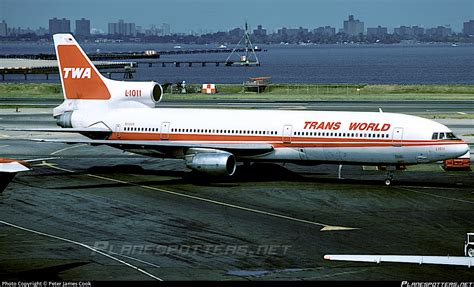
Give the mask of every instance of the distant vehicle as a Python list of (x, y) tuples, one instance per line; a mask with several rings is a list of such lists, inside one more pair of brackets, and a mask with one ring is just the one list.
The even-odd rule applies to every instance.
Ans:
[[(262, 110), (242, 109), (154, 108), (162, 99), (163, 91), (161, 86), (154, 82), (134, 82), (116, 81), (103, 77), (70, 34), (54, 34), (54, 42), (60, 69), (60, 77), (64, 93), (64, 102), (52, 111), (60, 129), (41, 129), (48, 132), (70, 132), (85, 135), (89, 139), (39, 139), (43, 142), (84, 143), (94, 146), (106, 145), (135, 153), (154, 157), (183, 159), (188, 168), (205, 174), (233, 176), (237, 162), (290, 162), (301, 164), (335, 163), (394, 167), (432, 162), (457, 157), (466, 153), (469, 149), (466, 143), (455, 136), (449, 128), (437, 122), (419, 117), (393, 113), (375, 112), (307, 111)], [(387, 169), (386, 185), (390, 185), (392, 180), (391, 169)]]
[(443, 168), (446, 170), (470, 170), (470, 151), (467, 152), (467, 153), (457, 158), (443, 160)]
[(225, 45), (221, 45), (217, 48), (222, 49), (227, 49), (227, 46)]
[(172, 48), (176, 49), (180, 49), (183, 48), (179, 45), (177, 45)]
[(454, 43), (450, 46), (454, 47), (458, 47), (459, 46), (455, 43)]
[(464, 252), (465, 256), (474, 257), (474, 233), (467, 233), (466, 235), (466, 239), (464, 248)]

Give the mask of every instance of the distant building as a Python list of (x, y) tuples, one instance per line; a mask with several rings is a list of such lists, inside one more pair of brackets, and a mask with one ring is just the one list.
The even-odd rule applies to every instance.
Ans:
[(421, 36), (425, 34), (425, 29), (422, 27), (416, 26), (412, 26), (413, 32), (414, 35), (417, 36)]
[(164, 23), (162, 25), (162, 32), (163, 36), (167, 36), (172, 34), (171, 33), (170, 24)]
[(353, 15), (349, 15), (349, 19), (344, 21), (343, 24), (343, 29), (344, 33), (349, 35), (354, 36), (365, 33), (364, 32), (364, 22), (361, 21), (357, 19), (358, 20), (355, 20)]
[(76, 20), (75, 22), (76, 26), (76, 30), (75, 34), (79, 36), (90, 36), (90, 20), (87, 20), (83, 18), (80, 20)]
[(66, 18), (60, 19), (54, 18), (49, 20), (49, 34), (52, 35), (58, 33), (70, 33), (71, 31), (70, 24), (70, 20), (64, 19)]
[(336, 28), (328, 26), (324, 26), (326, 27), (319, 27), (313, 30), (313, 33), (328, 36), (334, 36), (336, 33)]
[(4, 37), (8, 36), (8, 28), (7, 24), (4, 19), (0, 24), (0, 37)]
[(378, 27), (374, 28), (367, 28), (367, 36), (377, 37), (381, 37), (389, 33), (387, 27), (382, 27), (379, 25)]
[(452, 32), (451, 28), (442, 26), (437, 26), (439, 27), (426, 29), (426, 33), (428, 36), (437, 37), (444, 37), (448, 36), (452, 34)]
[(469, 22), (464, 22), (463, 25), (463, 33), (467, 35), (474, 35), (474, 20), (470, 20)]
[(36, 35), (41, 36), (45, 35), (49, 33), (48, 29), (47, 29), (43, 27), (39, 27), (39, 28), (35, 30)]
[(259, 37), (266, 36), (267, 34), (267, 30), (262, 28), (262, 25), (258, 25), (257, 27), (258, 28), (254, 30), (253, 33), (254, 36)]
[(414, 36), (414, 32), (412, 27), (408, 26), (401, 26), (394, 29), (394, 34), (398, 35), (402, 37), (412, 37)]
[(407, 26), (401, 26), (399, 27), (394, 29), (394, 34), (398, 35), (404, 38), (408, 38), (411, 39), (422, 36), (425, 34), (425, 29), (421, 27), (417, 26), (411, 26), (413, 27)]
[(309, 30), (306, 28), (298, 27), (300, 28), (288, 28), (284, 27), (280, 29), (277, 32), (278, 35), (282, 36), (284, 35), (290, 37), (295, 37), (300, 35), (303, 36), (309, 33)]
[(229, 35), (232, 37), (236, 37), (239, 38), (243, 36), (244, 34), (244, 30), (240, 28), (236, 28), (234, 29), (233, 29), (229, 31)]
[(129, 23), (123, 22), (125, 21), (120, 19), (118, 23), (108, 23), (108, 34), (111, 35), (134, 36), (136, 36), (136, 34), (135, 23)]

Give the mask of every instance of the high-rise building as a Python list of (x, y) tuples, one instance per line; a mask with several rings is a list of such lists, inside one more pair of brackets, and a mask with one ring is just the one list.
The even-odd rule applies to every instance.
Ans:
[(113, 35), (133, 36), (137, 36), (136, 35), (135, 23), (129, 23), (123, 22), (125, 21), (120, 19), (118, 23), (108, 23), (108, 34)]
[(353, 15), (349, 15), (349, 19), (344, 21), (343, 24), (343, 29), (344, 33), (349, 35), (354, 36), (365, 33), (364, 32), (364, 22), (354, 19), (354, 17)]
[(171, 33), (170, 25), (166, 23), (163, 23), (162, 26), (162, 30), (163, 36), (167, 36), (172, 34)]
[(60, 19), (54, 18), (49, 20), (49, 34), (54, 35), (52, 34), (61, 33), (69, 33), (71, 32), (70, 25), (70, 20), (64, 19), (66, 18)]
[(267, 35), (267, 30), (262, 28), (262, 25), (258, 25), (257, 30), (256, 28), (253, 32), (254, 35), (258, 37), (265, 36)]
[(429, 36), (440, 37), (444, 37), (448, 36), (452, 34), (452, 29), (448, 27), (441, 26), (437, 26), (439, 27), (426, 29), (426, 34)]
[(379, 25), (378, 27), (374, 28), (367, 28), (367, 36), (380, 37), (381, 37), (386, 34), (388, 34), (388, 31), (387, 27), (382, 27)]
[(469, 22), (464, 22), (463, 25), (463, 33), (467, 35), (474, 35), (474, 20), (470, 20)]
[(4, 19), (0, 24), (0, 37), (6, 37), (8, 34), (8, 28), (7, 24)]
[(75, 22), (76, 26), (76, 30), (75, 34), (79, 36), (90, 36), (90, 20), (87, 20), (83, 18), (79, 20), (76, 20)]
[(328, 26), (324, 26), (326, 27), (319, 27), (313, 30), (313, 33), (328, 36), (334, 36), (336, 33), (336, 28)]

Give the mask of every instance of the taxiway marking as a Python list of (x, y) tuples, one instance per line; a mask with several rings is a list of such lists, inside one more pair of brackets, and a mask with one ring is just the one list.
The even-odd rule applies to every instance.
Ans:
[(395, 188), (408, 191), (425, 195), (438, 198), (444, 199), (461, 202), (464, 203), (474, 204), (474, 201), (465, 200), (461, 199), (453, 198), (429, 193), (415, 190), (407, 188), (401, 187), (395, 187)]
[(2, 224), (19, 229), (25, 231), (48, 237), (63, 241), (77, 245), (85, 248), (102, 255), (120, 263), (136, 270), (154, 279), (160, 281), (164, 280), (152, 274), (151, 274), (144, 270), (127, 262), (115, 257), (89, 245), (79, 242), (53, 235), (38, 231), (30, 229), (10, 223), (4, 221), (0, 221), (0, 224)]
[[(317, 222), (307, 220), (274, 213), (256, 209), (241, 206), (227, 203), (206, 198), (200, 197), (195, 196), (173, 191), (163, 189), (151, 186), (138, 184), (108, 177), (91, 174), (84, 174), (90, 177), (112, 182), (130, 185), (140, 187), (146, 189), (153, 190), (173, 195), (192, 199), (214, 204), (232, 208), (246, 211), (270, 216), (303, 223), (320, 226), (321, 227), (320, 231), (346, 231), (360, 229), (358, 228), (339, 226), (335, 226)], [(75, 173), (75, 171), (62, 168), (54, 164), (43, 161), (42, 165), (55, 169), (71, 173)]]
[(63, 148), (59, 150), (55, 151), (51, 153), (50, 154), (50, 155), (54, 155), (62, 152), (68, 150), (84, 146), (86, 146), (89, 144), (79, 144), (81, 145), (76, 145), (69, 147)]

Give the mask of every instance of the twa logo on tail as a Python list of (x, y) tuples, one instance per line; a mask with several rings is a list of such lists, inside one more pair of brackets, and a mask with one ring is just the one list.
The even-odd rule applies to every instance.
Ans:
[(64, 77), (65, 79), (69, 78), (70, 75), (72, 79), (80, 79), (91, 78), (91, 68), (65, 68), (63, 69), (64, 73)]
[(107, 84), (113, 85), (113, 82), (108, 80), (102, 76), (78, 44), (70, 34), (55, 34), (53, 37), (59, 66), (61, 72), (60, 74), (64, 92), (65, 99), (84, 100), (108, 100), (112, 98)]

